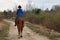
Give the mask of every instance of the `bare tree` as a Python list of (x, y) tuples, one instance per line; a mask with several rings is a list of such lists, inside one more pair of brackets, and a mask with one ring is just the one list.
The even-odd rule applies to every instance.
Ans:
[(17, 9), (17, 4), (15, 2), (13, 10), (16, 11)]
[(32, 1), (29, 0), (26, 6), (26, 10), (32, 10), (32, 4), (31, 6)]

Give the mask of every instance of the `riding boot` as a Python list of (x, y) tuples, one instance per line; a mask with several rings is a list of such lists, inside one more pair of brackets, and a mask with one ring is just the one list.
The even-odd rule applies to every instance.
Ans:
[(13, 26), (16, 26), (16, 18), (15, 21), (15, 25)]

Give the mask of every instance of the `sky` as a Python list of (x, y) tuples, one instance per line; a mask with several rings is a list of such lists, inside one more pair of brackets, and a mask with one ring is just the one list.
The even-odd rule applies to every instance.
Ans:
[(33, 6), (37, 8), (46, 9), (47, 8), (51, 9), (53, 6), (54, 5), (59, 5), (60, 4), (60, 0), (0, 0), (0, 11), (7, 10), (15, 10), (16, 6), (21, 5), (23, 10), (24, 9), (26, 8), (26, 4), (27, 6), (29, 2), (27, 1), (30, 1), (32, 6)]

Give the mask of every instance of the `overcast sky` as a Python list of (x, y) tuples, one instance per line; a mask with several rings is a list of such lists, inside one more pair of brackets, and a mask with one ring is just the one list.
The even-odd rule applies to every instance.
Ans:
[[(8, 9), (12, 10), (16, 7), (14, 6), (18, 6), (20, 4), (24, 10), (26, 6), (27, 3), (28, 5), (28, 0), (0, 0), (0, 11), (7, 10)], [(51, 9), (53, 5), (59, 5), (60, 4), (60, 0), (29, 0), (33, 3), (30, 3), (35, 7), (39, 8), (44, 9), (48, 8)]]

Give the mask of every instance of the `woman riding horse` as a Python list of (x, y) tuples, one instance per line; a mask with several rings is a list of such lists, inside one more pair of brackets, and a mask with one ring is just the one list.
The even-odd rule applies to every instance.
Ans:
[(22, 33), (24, 25), (23, 13), (23, 12), (20, 5), (19, 4), (16, 14), (15, 25), (16, 27), (17, 25), (18, 32), (18, 36), (21, 37), (22, 37)]

